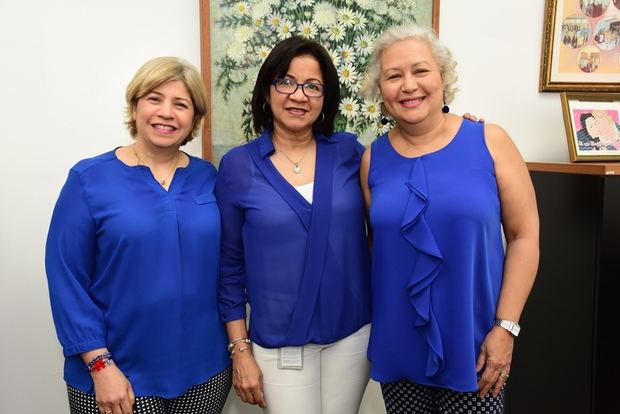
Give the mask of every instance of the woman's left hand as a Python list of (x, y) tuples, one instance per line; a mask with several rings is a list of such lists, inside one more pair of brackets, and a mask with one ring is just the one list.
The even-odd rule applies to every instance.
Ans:
[(514, 338), (509, 332), (502, 328), (495, 326), (487, 335), (482, 344), (476, 367), (477, 372), (482, 371), (478, 384), (478, 394), (481, 398), (485, 396), (491, 391), (492, 397), (497, 397), (509, 377), (510, 367), (514, 345)]
[(475, 115), (469, 113), (465, 113), (464, 115), (463, 113), (463, 118), (467, 119), (474, 122), (484, 123), (486, 119), (482, 118), (478, 119)]

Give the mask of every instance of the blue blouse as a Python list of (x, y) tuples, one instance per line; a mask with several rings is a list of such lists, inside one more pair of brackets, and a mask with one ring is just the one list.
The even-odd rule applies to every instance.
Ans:
[(194, 385), (203, 383), (229, 365), (226, 334), (218, 314), (216, 297), (220, 237), (219, 214), (213, 193), (216, 171), (210, 163), (191, 156), (188, 167), (177, 169), (168, 192), (163, 189), (145, 166), (127, 166), (111, 152), (81, 161), (71, 169), (54, 210), (46, 246), (46, 266), (53, 317), (65, 357), (65, 382), (85, 392), (93, 393), (93, 383), (78, 354), (102, 347), (109, 349), (117, 366), (128, 378), (137, 396), (177, 397)]
[(222, 242), (221, 273), (218, 292), (220, 313), (225, 322), (246, 318), (246, 301), (250, 306), (250, 338), (261, 346), (270, 348), (311, 343), (323, 344), (332, 343), (352, 333), (370, 321), (369, 258), (366, 236), (363, 199), (359, 184), (359, 167), (363, 148), (352, 134), (337, 133), (329, 137), (317, 135), (317, 152), (312, 205), (298, 191), (280, 175), (269, 158), (275, 151), (269, 130), (250, 143), (230, 150), (222, 159), (215, 192), (219, 203), (222, 220)]
[(398, 154), (391, 145), (387, 135), (378, 138), (372, 145), (368, 183), (371, 191), (370, 219), (373, 231), (372, 271), (373, 309), (372, 329), (369, 350), (372, 378), (382, 383), (405, 380), (424, 385), (444, 387), (463, 392), (477, 391), (476, 361), (483, 340), (492, 327), (502, 281), (504, 253), (502, 244), (501, 211), (493, 160), (486, 146), (483, 125), (464, 120), (454, 139), (442, 149), (419, 157), (407, 158)]

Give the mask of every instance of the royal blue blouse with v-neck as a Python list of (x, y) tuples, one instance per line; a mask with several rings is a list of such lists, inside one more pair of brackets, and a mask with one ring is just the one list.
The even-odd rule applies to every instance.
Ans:
[(352, 134), (338, 133), (328, 137), (318, 135), (312, 205), (279, 174), (269, 158), (275, 150), (268, 131), (248, 144), (232, 149), (221, 161), (216, 190), (222, 218), (222, 246), (219, 306), (224, 322), (246, 318), (246, 303), (250, 304), (250, 336), (253, 341), (267, 348), (312, 343), (325, 344), (334, 342), (356, 331), (370, 320), (369, 263), (363, 200), (359, 184), (359, 166), (363, 148)]
[(216, 175), (215, 168), (208, 162), (191, 156), (188, 167), (177, 169), (168, 191), (160, 186), (146, 166), (126, 166), (112, 151), (81, 161), (71, 169), (54, 210), (46, 246), (46, 267), (54, 322), (65, 357), (65, 379), (68, 385), (93, 394), (93, 384), (79, 353), (106, 346), (113, 355), (115, 363), (128, 378), (137, 396), (177, 397), (192, 386), (203, 383), (229, 365), (226, 334), (217, 311), (216, 292), (219, 263), (220, 225), (219, 214), (213, 191)]

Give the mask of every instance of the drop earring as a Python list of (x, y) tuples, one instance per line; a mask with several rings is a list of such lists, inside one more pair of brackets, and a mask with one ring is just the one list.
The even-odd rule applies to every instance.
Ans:
[(384, 114), (387, 112), (386, 110), (383, 102), (380, 103), (380, 108), (381, 116), (380, 121), (379, 121), (382, 126), (384, 126), (388, 125), (389, 121), (388, 117)]
[(447, 104), (446, 106), (445, 102), (442, 108), (442, 111), (445, 115), (445, 113), (449, 113), (450, 109), (449, 108)]

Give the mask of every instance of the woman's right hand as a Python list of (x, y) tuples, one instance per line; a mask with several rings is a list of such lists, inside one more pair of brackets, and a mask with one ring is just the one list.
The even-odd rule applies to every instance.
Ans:
[(242, 401), (251, 404), (255, 404), (264, 409), (267, 405), (263, 394), (262, 385), (262, 373), (251, 352), (251, 348), (248, 347), (239, 353), (239, 348), (235, 347), (235, 352), (232, 357), (233, 375), (233, 385), (237, 394)]
[(93, 380), (96, 400), (98, 406), (101, 414), (132, 414), (135, 397), (131, 385), (129, 381), (116, 365), (108, 365), (103, 369), (91, 372), (91, 376)]

